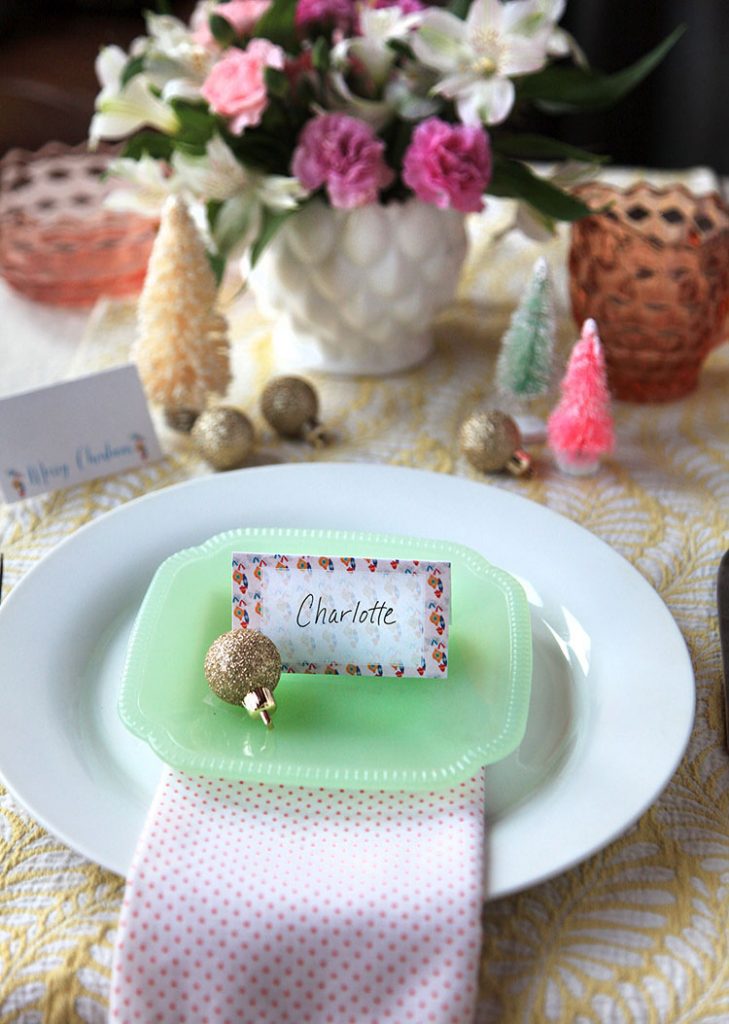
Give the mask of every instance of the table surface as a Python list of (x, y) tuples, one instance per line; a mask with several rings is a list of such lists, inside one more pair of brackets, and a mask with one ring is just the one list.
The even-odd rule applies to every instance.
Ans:
[[(493, 365), (501, 336), (536, 255), (545, 254), (555, 274), (560, 312), (560, 349), (563, 354), (577, 333), (566, 312), (566, 230), (547, 243), (533, 243), (507, 230), (513, 214), (509, 203), (495, 203), (486, 216), (471, 219), (472, 245), (456, 307), (438, 323), (436, 356), (424, 366), (396, 379), (317, 380), (327, 421), (337, 434), (337, 445), (320, 452), (264, 438), (260, 459), (382, 462), (453, 473), (521, 494), (573, 519), (610, 544), (648, 579), (669, 607), (688, 645), (696, 677), (698, 715), (685, 760), (659, 800), (624, 836), (571, 871), (521, 893), (488, 904), (484, 911), (484, 944), (478, 1024), (543, 1021), (692, 1022), (729, 1019), (729, 933), (725, 925), (729, 878), (729, 757), (724, 753), (720, 655), (714, 599), (717, 565), (729, 541), (729, 459), (727, 455), (729, 346), (721, 345), (706, 361), (697, 393), (666, 406), (614, 405), (618, 449), (593, 478), (571, 478), (558, 473), (544, 447), (536, 446), (537, 469), (530, 479), (481, 478), (459, 457), (456, 433), (464, 413), (490, 396)], [(42, 1020), (57, 1024), (105, 1021), (113, 940), (124, 881), (79, 856), (42, 829), (0, 788), (0, 1024)], [(90, 316), (31, 305), (0, 284), (0, 395), (126, 361), (134, 320), (134, 306), (101, 304)], [(63, 537), (110, 509), (145, 492), (209, 471), (190, 451), (186, 439), (163, 432), (166, 458), (155, 466), (9, 506), (0, 505), (0, 548), (5, 553), (8, 589)], [(230, 308), (235, 379), (231, 400), (249, 408), (275, 368), (269, 352), (269, 329), (246, 299)], [(706, 171), (670, 175), (699, 190), (716, 184)], [(640, 172), (609, 172), (620, 183)]]

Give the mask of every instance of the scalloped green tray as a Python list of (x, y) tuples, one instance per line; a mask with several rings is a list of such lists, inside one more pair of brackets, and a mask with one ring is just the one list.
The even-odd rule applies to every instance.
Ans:
[[(427, 789), (453, 785), (473, 775), (480, 766), (500, 760), (517, 747), (525, 730), (531, 686), (532, 652), (529, 608), (520, 584), (470, 548), (448, 542), (388, 535), (316, 530), (248, 528), (217, 535), (199, 547), (188, 548), (167, 559), (157, 571), (143, 601), (130, 638), (119, 703), (121, 720), (134, 734), (146, 740), (163, 761), (183, 771), (219, 777), (338, 788)], [(235, 549), (369, 557), (449, 560), (452, 564), (452, 602), (447, 679), (283, 675), (276, 691), (278, 707), (272, 730), (213, 695), (202, 672), (205, 652), (216, 636), (230, 628), (230, 557)]]

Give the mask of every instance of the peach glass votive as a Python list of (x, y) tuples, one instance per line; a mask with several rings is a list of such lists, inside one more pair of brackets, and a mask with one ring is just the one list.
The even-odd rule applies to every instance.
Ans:
[(642, 181), (624, 191), (606, 184), (588, 183), (575, 190), (595, 213), (572, 225), (569, 259), (570, 292), (573, 314), (578, 325), (589, 317), (596, 319), (605, 354), (610, 390), (616, 398), (642, 402), (672, 401), (689, 393), (696, 387), (701, 364), (709, 351), (723, 340), (729, 301), (729, 209), (717, 193), (696, 196), (680, 185), (660, 189)]
[(114, 149), (88, 152), (85, 145), (73, 147), (53, 142), (34, 152), (12, 149), (0, 161), (0, 274), (15, 290), (36, 301), (67, 306), (91, 305), (100, 296), (122, 297), (135, 294), (141, 288), (157, 226), (156, 220), (132, 214), (105, 210), (102, 200), (116, 185), (103, 177)]

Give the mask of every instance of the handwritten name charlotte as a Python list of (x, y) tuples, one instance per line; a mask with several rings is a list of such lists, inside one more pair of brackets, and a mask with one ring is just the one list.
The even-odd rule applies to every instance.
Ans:
[(296, 617), (296, 622), (299, 627), (304, 628), (313, 625), (338, 624), (350, 621), (354, 624), (370, 624), (379, 627), (396, 625), (397, 621), (394, 617), (394, 608), (383, 601), (378, 601), (367, 607), (362, 607), (362, 601), (358, 600), (354, 606), (347, 608), (336, 608), (327, 606), (320, 595), (316, 601), (313, 593), (307, 593), (301, 601)]

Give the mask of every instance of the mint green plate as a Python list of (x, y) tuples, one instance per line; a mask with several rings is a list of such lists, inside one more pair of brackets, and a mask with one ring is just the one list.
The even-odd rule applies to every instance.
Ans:
[[(518, 582), (468, 547), (446, 542), (386, 535), (330, 531), (248, 528), (217, 535), (201, 546), (180, 551), (159, 566), (141, 606), (130, 638), (119, 703), (121, 720), (136, 735), (146, 740), (163, 761), (185, 772), (229, 778), (340, 788), (373, 789), (427, 789), (452, 785), (473, 775), (480, 766), (502, 759), (519, 745), (525, 729), (530, 695), (532, 662), (531, 629), (527, 600)], [(283, 675), (275, 693), (278, 706), (272, 730), (216, 697), (208, 688), (202, 666), (209, 643), (230, 627), (230, 563), (233, 550), (444, 560), (452, 562), (452, 605), (447, 679)]]

